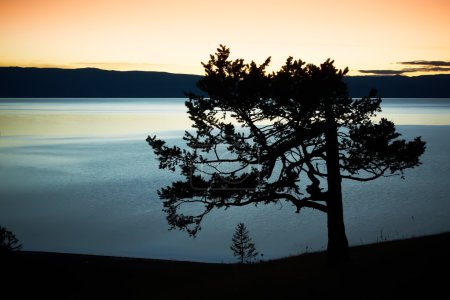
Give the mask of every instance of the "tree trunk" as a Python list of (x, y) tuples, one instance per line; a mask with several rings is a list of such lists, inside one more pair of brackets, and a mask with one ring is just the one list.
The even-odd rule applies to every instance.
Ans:
[(325, 111), (326, 113), (326, 156), (328, 192), (327, 209), (328, 242), (327, 253), (328, 261), (331, 263), (342, 261), (348, 259), (348, 242), (345, 231), (343, 212), (341, 180), (339, 160), (339, 151), (337, 131), (337, 127), (331, 105), (329, 102)]
[(333, 198), (327, 201), (327, 205), (328, 211), (327, 215), (328, 237), (327, 258), (330, 263), (337, 262), (348, 259), (348, 241), (346, 236), (343, 215), (342, 197), (339, 186), (339, 192), (335, 192), (329, 195)]

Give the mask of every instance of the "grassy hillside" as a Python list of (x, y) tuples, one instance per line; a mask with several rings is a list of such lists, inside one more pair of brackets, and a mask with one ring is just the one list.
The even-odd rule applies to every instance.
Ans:
[(6, 274), (2, 291), (14, 296), (55, 298), (64, 299), (84, 299), (89, 298), (102, 299), (110, 297), (128, 299), (204, 299), (263, 298), (289, 298), (312, 299), (308, 297), (335, 297), (339, 296), (363, 299), (378, 299), (416, 297), (436, 297), (441, 293), (446, 294), (449, 277), (448, 272), (450, 265), (450, 233), (356, 247), (351, 248), (352, 261), (342, 265), (330, 267), (326, 265), (324, 253), (314, 253), (251, 265), (215, 264), (79, 255), (50, 253), (20, 252), (2, 257), (3, 274)]

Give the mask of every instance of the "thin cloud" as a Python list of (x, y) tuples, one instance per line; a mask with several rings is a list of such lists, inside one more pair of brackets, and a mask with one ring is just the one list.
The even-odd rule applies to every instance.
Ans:
[[(371, 70), (358, 70), (359, 72), (364, 74), (381, 75), (401, 75), (407, 73), (415, 73), (420, 72), (424, 73), (429, 72), (450, 72), (450, 62), (438, 61), (413, 61), (413, 64), (408, 64), (411, 62), (400, 62), (397, 64), (412, 65), (421, 66), (419, 67), (414, 67), (398, 69)], [(444, 65), (448, 63), (448, 66)]]
[(405, 73), (424, 72), (446, 72), (450, 71), (450, 67), (443, 67), (438, 66), (434, 67), (427, 67), (409, 68), (405, 68), (401, 70), (401, 71)]
[(413, 65), (426, 66), (445, 67), (450, 67), (450, 61), (434, 61), (418, 60), (414, 60), (416, 61), (412, 61), (398, 62), (398, 64), (407, 65)]
[(74, 65), (83, 65), (102, 66), (110, 66), (129, 67), (165, 67), (170, 65), (168, 64), (164, 64), (144, 63), (134, 63), (116, 62), (75, 62)]
[(446, 72), (450, 71), (450, 67), (432, 67), (430, 68), (424, 68), (420, 70), (425, 71), (434, 72), (438, 71), (438, 72), (442, 71)]
[(404, 73), (404, 71), (400, 70), (358, 70), (358, 72), (366, 74), (379, 75), (400, 75)]

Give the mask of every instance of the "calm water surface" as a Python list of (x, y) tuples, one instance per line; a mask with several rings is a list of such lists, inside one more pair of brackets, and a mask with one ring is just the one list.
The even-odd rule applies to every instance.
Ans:
[[(326, 248), (326, 220), (324, 214), (306, 210), (297, 215), (289, 204), (214, 211), (206, 218), (203, 229), (195, 240), (180, 231), (169, 231), (156, 190), (177, 178), (176, 174), (158, 170), (156, 158), (145, 141), (146, 135), (155, 134), (166, 139), (172, 144), (181, 144), (181, 135), (190, 125), (182, 99), (0, 99), (0, 224), (15, 232), (26, 250), (69, 252), (204, 261), (233, 261), (229, 247), (234, 227), (239, 221), (246, 223), (259, 251), (268, 259)], [(399, 131), (407, 138), (421, 135), (428, 143), (421, 168), (406, 171), (406, 179), (386, 178), (367, 183), (344, 182), (345, 215), (348, 237), (352, 245), (375, 242), (385, 238), (394, 239), (434, 233), (450, 230), (450, 107), (450, 99), (384, 99), (382, 116), (397, 122)]]

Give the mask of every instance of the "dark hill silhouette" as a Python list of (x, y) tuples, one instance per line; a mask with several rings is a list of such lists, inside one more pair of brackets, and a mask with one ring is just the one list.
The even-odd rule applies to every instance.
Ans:
[(344, 78), (352, 97), (362, 97), (372, 88), (376, 88), (382, 98), (450, 98), (450, 75), (441, 75), (426, 75), (413, 77), (399, 76), (354, 76)]
[[(94, 98), (103, 97), (107, 98), (134, 97), (160, 97), (164, 98), (177, 97), (185, 97), (184, 92), (201, 93), (196, 87), (196, 82), (202, 77), (198, 75), (176, 74), (161, 72), (137, 71), (109, 71), (91, 68), (79, 69), (35, 68), (0, 67), (0, 97), (41, 97)], [(398, 97), (413, 98), (427, 97), (446, 98), (450, 97), (450, 75), (428, 75), (415, 77), (395, 76), (352, 76), (344, 78), (352, 97), (364, 97), (371, 88), (376, 88), (379, 92), (380, 96), (386, 98)]]
[(96, 98), (103, 97), (107, 98), (160, 97), (184, 97), (184, 92), (196, 92), (195, 84), (201, 76), (193, 75), (175, 74), (160, 72), (128, 71), (127, 72), (111, 71), (90, 68), (78, 69), (36, 68), (20, 68), (13, 67), (9, 68), (0, 68), (0, 97), (57, 97), (80, 98)]

